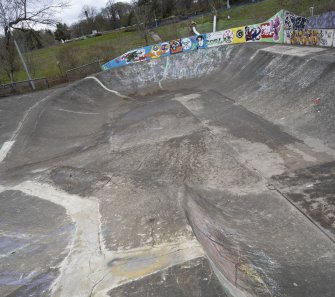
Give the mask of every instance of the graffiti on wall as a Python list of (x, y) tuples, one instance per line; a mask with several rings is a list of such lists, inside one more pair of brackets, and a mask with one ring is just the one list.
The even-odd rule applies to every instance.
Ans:
[(207, 39), (207, 46), (210, 47), (214, 47), (233, 43), (234, 39), (234, 34), (232, 30), (225, 30), (223, 31), (208, 33), (206, 37)]
[(290, 44), (295, 45), (318, 45), (318, 44), (320, 41), (320, 35), (318, 30), (293, 30), (290, 36)]
[(260, 41), (261, 37), (261, 30), (260, 26), (254, 25), (250, 26), (246, 26), (245, 28), (245, 32), (246, 40), (247, 42), (254, 41)]
[(219, 46), (224, 44), (223, 33), (223, 31), (219, 31), (221, 32), (216, 32), (208, 33), (207, 36), (207, 44), (208, 48)]
[(305, 29), (307, 22), (307, 18), (305, 17), (295, 15), (290, 12), (285, 12), (284, 29), (287, 30), (293, 31), (294, 30), (300, 30)]
[(206, 34), (207, 46), (208, 47), (213, 47), (230, 44), (242, 43), (246, 42), (245, 38), (244, 29), (243, 27), (238, 27), (240, 28), (235, 28), (229, 29), (222, 31), (214, 32)]
[(170, 54), (172, 54), (181, 53), (183, 50), (183, 46), (182, 48), (181, 40), (179, 39), (174, 40), (170, 41)]
[(204, 34), (196, 36), (196, 43), (197, 49), (202, 49), (207, 48), (207, 43), (206, 34)]
[(163, 43), (154, 45), (150, 47), (149, 53), (146, 54), (146, 59), (155, 59), (168, 55), (170, 50), (170, 46), (169, 43), (165, 42)]
[(304, 30), (295, 30), (286, 32), (287, 38), (286, 37), (286, 42), (292, 45), (307, 45), (320, 46), (331, 47), (333, 44), (334, 36), (334, 32), (335, 30), (331, 29), (306, 29)]
[(243, 27), (234, 28), (221, 31), (187, 37), (132, 50), (102, 65), (101, 69), (106, 70), (144, 61), (181, 53), (185, 53), (190, 51), (232, 44), (250, 42), (267, 42), (286, 43), (294, 45), (332, 46), (335, 47), (335, 12), (327, 13), (317, 17), (307, 18), (290, 13), (282, 10), (274, 16), (263, 23), (250, 25)]
[(235, 44), (238, 43), (244, 43), (246, 42), (245, 33), (245, 28), (243, 27), (239, 27), (231, 29), (233, 31), (234, 37), (233, 43)]
[(280, 10), (280, 12), (266, 22), (261, 24), (257, 24), (246, 26), (245, 29), (246, 42), (283, 42), (284, 35), (283, 24), (283, 16), (284, 12)]
[(196, 42), (194, 37), (186, 37), (181, 39), (181, 43), (183, 48), (183, 52), (187, 52), (193, 50), (197, 49), (196, 48)]
[(318, 16), (309, 17), (307, 20), (306, 24), (306, 28), (309, 29), (334, 29), (335, 27), (335, 11), (331, 12), (327, 12), (322, 14)]
[(319, 45), (322, 46), (330, 47), (333, 46), (333, 43), (335, 31), (334, 29), (321, 29), (320, 32), (320, 40)]

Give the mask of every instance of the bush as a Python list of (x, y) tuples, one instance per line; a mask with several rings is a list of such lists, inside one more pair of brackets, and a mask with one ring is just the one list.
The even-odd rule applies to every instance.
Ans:
[(78, 50), (80, 50), (80, 48), (75, 48), (71, 46), (62, 46), (58, 51), (56, 54), (56, 57), (60, 64), (63, 70), (64, 69), (69, 69), (77, 67), (81, 64), (80, 54), (78, 54)]

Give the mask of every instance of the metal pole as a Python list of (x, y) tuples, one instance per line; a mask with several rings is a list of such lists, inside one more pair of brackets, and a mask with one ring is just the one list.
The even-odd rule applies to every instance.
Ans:
[(11, 28), (9, 28), (9, 31), (13, 38), (14, 43), (20, 58), (26, 72), (30, 82), (30, 84), (33, 90), (36, 90), (35, 84), (32, 78), (23, 56), (21, 52), (18, 44), (14, 36), (11, 31)]
[[(11, 31), (11, 29), (8, 25), (9, 34), (11, 34), (13, 38), (15, 46), (17, 50), (20, 57), (22, 63), (28, 76), (31, 86), (33, 90), (36, 90), (36, 88), (31, 76), (28, 68), (26, 64), (17, 42), (14, 36)], [(2, 11), (3, 16), (5, 17), (6, 15), (5, 11), (3, 7), (2, 3), (0, 3), (0, 7)], [(5, 20), (5, 27), (7, 27), (8, 23), (6, 17)]]
[(314, 7), (310, 7), (310, 14), (313, 18), (314, 14)]
[(214, 14), (213, 19), (213, 32), (217, 32), (216, 31), (217, 18), (216, 14)]

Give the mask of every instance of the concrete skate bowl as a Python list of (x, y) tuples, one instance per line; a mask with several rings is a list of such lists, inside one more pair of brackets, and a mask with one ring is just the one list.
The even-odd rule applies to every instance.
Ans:
[(62, 88), (0, 100), (0, 194), (1, 204), (0, 223), (1, 237), (0, 296), (318, 296), (334, 296), (335, 288), (334, 216), (335, 168), (335, 103), (335, 50), (329, 49), (256, 44), (226, 46), (177, 55), (107, 71)]

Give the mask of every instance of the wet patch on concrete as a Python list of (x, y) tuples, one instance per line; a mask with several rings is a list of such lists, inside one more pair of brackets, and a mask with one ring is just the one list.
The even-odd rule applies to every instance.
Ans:
[[(311, 296), (330, 296), (335, 289), (335, 285), (332, 281), (335, 267), (333, 248), (333, 243), (323, 233), (318, 231), (303, 215), (276, 192), (268, 191), (256, 194), (240, 195), (235, 195), (226, 191), (195, 189), (187, 187), (185, 197), (184, 206), (188, 219), (197, 238), (204, 248), (206, 253), (214, 264), (221, 282), (226, 289), (234, 296)], [(297, 288), (294, 284), (298, 284)]]
[(74, 232), (74, 225), (62, 207), (34, 196), (28, 195), (18, 191), (11, 190), (0, 192), (0, 202), (1, 206), (0, 221), (1, 238), (0, 243), (1, 262), (0, 269), (0, 296), (6, 296), (21, 297), (32, 296), (49, 296), (49, 291), (50, 287), (59, 274), (58, 269), (50, 267), (56, 267), (61, 263), (68, 253), (68, 245)]
[(100, 172), (93, 171), (83, 168), (76, 168), (68, 166), (61, 166), (63, 167), (58, 167), (51, 170), (50, 175), (52, 182), (63, 190), (71, 194), (79, 194), (83, 196), (88, 196), (91, 192), (100, 188), (107, 184), (111, 178), (108, 176), (104, 175)]
[(287, 198), (323, 228), (332, 233), (333, 238), (335, 238), (335, 162), (330, 162), (319, 165), (302, 169), (289, 174), (284, 174), (273, 177), (273, 182)]
[(177, 297), (225, 297), (227, 296), (223, 290), (219, 281), (218, 280), (209, 264), (208, 260), (204, 258), (199, 258), (174, 266), (138, 280), (116, 288), (108, 292), (108, 296), (129, 297), (168, 297), (172, 296)]
[(50, 287), (59, 274), (58, 269), (51, 269), (48, 271), (40, 274), (31, 278), (25, 279), (25, 281), (21, 282), (20, 287), (11, 292), (7, 295), (2, 295), (8, 297), (24, 297), (28, 296), (49, 297), (50, 295)]

